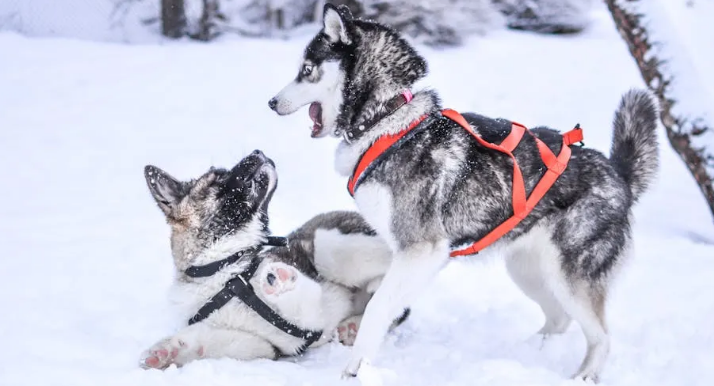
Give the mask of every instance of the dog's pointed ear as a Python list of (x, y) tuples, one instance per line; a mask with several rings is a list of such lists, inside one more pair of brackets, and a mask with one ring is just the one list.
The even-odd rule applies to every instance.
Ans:
[(349, 23), (352, 21), (352, 15), (348, 7), (344, 5), (337, 7), (327, 2), (324, 7), (323, 16), (323, 31), (328, 36), (329, 40), (333, 43), (341, 42), (347, 45), (352, 44), (352, 39), (347, 28)]
[(178, 203), (186, 194), (185, 184), (179, 181), (161, 169), (152, 165), (147, 165), (144, 169), (144, 174), (148, 188), (159, 207), (163, 211), (165, 215), (169, 215)]

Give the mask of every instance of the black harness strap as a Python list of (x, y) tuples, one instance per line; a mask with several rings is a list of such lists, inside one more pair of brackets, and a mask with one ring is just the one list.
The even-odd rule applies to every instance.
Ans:
[(224, 259), (199, 266), (191, 266), (184, 271), (186, 275), (193, 278), (204, 277), (208, 277), (213, 275), (221, 270), (226, 266), (231, 265), (235, 263), (248, 252), (251, 251), (255, 252), (258, 248), (251, 248), (251, 249), (243, 251), (238, 252)]
[[(207, 319), (210, 314), (224, 306), (235, 296), (265, 320), (282, 331), (294, 337), (304, 339), (305, 343), (297, 350), (296, 355), (302, 354), (308, 347), (322, 336), (322, 331), (305, 330), (286, 320), (258, 297), (249, 281), (255, 274), (262, 261), (255, 255), (251, 260), (246, 270), (236, 275), (225, 284), (223, 288), (198, 310), (196, 314), (188, 321), (188, 326)], [(214, 273), (229, 264), (237, 262), (248, 251), (242, 251), (216, 263), (224, 263), (230, 260), (232, 263), (214, 265), (213, 267), (221, 266)], [(265, 245), (275, 245), (280, 242), (287, 246), (286, 238), (276, 238), (267, 241), (275, 243)], [(205, 273), (210, 269), (199, 270), (215, 263), (202, 266), (189, 268), (199, 268), (198, 272)], [(186, 274), (191, 276), (187, 269)], [(209, 275), (191, 277), (204, 277)]]
[[(199, 266), (191, 266), (184, 271), (186, 275), (193, 278), (204, 277), (208, 277), (213, 275), (227, 266), (235, 263), (246, 254), (252, 252), (254, 253), (259, 251), (261, 247), (255, 247), (242, 251), (238, 252), (224, 259), (203, 265)], [(286, 237), (268, 236), (266, 242), (262, 245), (267, 246), (287, 246), (288, 242)]]
[(213, 312), (221, 308), (237, 295), (233, 290), (234, 289), (233, 282), (243, 280), (247, 283), (255, 273), (260, 263), (260, 259), (253, 258), (246, 270), (236, 276), (227, 282), (221, 290), (208, 301), (205, 305), (201, 307), (193, 317), (188, 321), (188, 325), (192, 325), (205, 319)]
[(272, 246), (288, 246), (288, 241), (287, 237), (273, 236), (268, 236), (266, 241), (263, 245)]

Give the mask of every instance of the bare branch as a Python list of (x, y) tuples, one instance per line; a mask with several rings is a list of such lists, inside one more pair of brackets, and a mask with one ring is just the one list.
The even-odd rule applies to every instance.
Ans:
[[(650, 41), (651, 31), (649, 26), (644, 24), (642, 11), (636, 6), (647, 0), (605, 0), (619, 32), (636, 62), (642, 77), (652, 92), (658, 97), (661, 109), (660, 118), (665, 128), (670, 143), (689, 169), (710, 207), (711, 212), (714, 216), (714, 188), (712, 184), (714, 177), (714, 143), (709, 146), (696, 146), (693, 142), (706, 134), (711, 136), (714, 128), (709, 126), (701, 117), (690, 117), (676, 114), (672, 109), (679, 102), (674, 98), (673, 81), (675, 75), (667, 72), (666, 59), (656, 56), (662, 51), (666, 50), (662, 43)], [(685, 95), (681, 93), (675, 95)]]

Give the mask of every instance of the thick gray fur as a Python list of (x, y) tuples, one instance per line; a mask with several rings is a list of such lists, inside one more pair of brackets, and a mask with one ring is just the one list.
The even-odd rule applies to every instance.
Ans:
[(376, 238), (376, 233), (356, 211), (332, 211), (316, 215), (287, 236), (289, 246), (281, 247), (274, 247), (263, 252), (272, 256), (276, 259), (297, 268), (303, 273), (314, 279), (320, 280), (322, 279), (315, 265), (315, 239), (317, 230), (335, 230), (344, 235), (362, 235)]
[[(342, 137), (336, 153), (336, 169), (345, 176), (350, 176), (361, 154), (381, 135), (399, 132), (420, 116), (427, 114), (426, 127), (378, 162), (354, 193), (360, 213), (393, 250), (394, 260), (369, 304), (344, 376), (355, 376), (361, 365), (373, 359), (389, 322), (447, 262), (449, 249), (480, 239), (512, 215), (512, 162), (509, 157), (480, 145), (458, 124), (437, 114), (442, 108), (437, 92), (430, 90), (415, 91), (413, 100), (365, 131), (359, 125), (384, 112), (384, 104), (427, 74), (426, 61), (391, 28), (371, 21), (354, 19), (347, 8), (327, 5), (324, 11), (324, 27), (305, 48), (303, 72), (312, 74), (308, 80), (301, 74), (270, 101), (269, 106), (281, 115), (289, 114), (308, 103), (320, 103), (323, 126), (312, 137), (328, 131)], [(632, 207), (650, 184), (658, 168), (657, 105), (647, 91), (632, 90), (624, 94), (615, 114), (611, 157), (593, 148), (573, 146), (569, 166), (530, 214), (519, 225), (489, 249), (502, 251), (510, 275), (523, 292), (542, 307), (546, 322), (540, 332), (545, 336), (564, 332), (573, 319), (580, 324), (588, 342), (587, 354), (574, 378), (597, 380), (610, 350), (605, 317), (605, 305), (611, 280), (630, 249)], [(522, 171), (528, 194), (546, 171), (533, 138), (526, 134), (514, 153)], [(510, 131), (511, 122), (473, 113), (462, 113), (476, 132), (489, 142), (500, 143)], [(530, 129), (557, 155), (563, 143), (559, 131), (543, 126)], [(583, 122), (587, 139), (587, 122)]]
[[(241, 360), (276, 357), (294, 354), (305, 342), (277, 329), (235, 297), (203, 321), (186, 327), (185, 322), (232, 278), (246, 269), (251, 259), (258, 256), (261, 262), (250, 282), (257, 296), (284, 318), (301, 328), (323, 331), (323, 336), (309, 347), (317, 347), (332, 340), (334, 335), (344, 344), (351, 344), (368, 300), (387, 268), (392, 254), (357, 212), (336, 211), (317, 215), (289, 235), (289, 247), (272, 247), (257, 253), (270, 234), (268, 208), (278, 181), (274, 163), (257, 149), (236, 164), (232, 169), (212, 168), (197, 178), (186, 181), (178, 180), (156, 166), (145, 166), (144, 174), (149, 191), (171, 228), (171, 250), (176, 271), (170, 297), (185, 327), (158, 341), (143, 353), (140, 363), (141, 367), (164, 369), (171, 365), (182, 366), (197, 359), (226, 357)], [(184, 273), (187, 267), (207, 264), (224, 259), (238, 252), (246, 253), (238, 262), (225, 267), (209, 277), (190, 277)], [(361, 273), (360, 281), (355, 281), (355, 272), (347, 272), (344, 268), (357, 265), (364, 260), (372, 262)], [(403, 318), (393, 323), (393, 327), (402, 322)], [(344, 244), (352, 245), (347, 249), (340, 247)]]

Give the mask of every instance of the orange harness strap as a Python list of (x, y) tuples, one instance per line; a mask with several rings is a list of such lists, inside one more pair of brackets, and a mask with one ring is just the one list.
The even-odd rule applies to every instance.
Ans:
[[(559, 155), (555, 156), (545, 143), (532, 134), (526, 127), (513, 121), (511, 134), (502, 142), (501, 146), (490, 144), (477, 135), (463, 117), (454, 110), (447, 109), (442, 111), (442, 114), (460, 125), (478, 141), (488, 147), (506, 154), (512, 158), (514, 165), (513, 182), (512, 186), (513, 194), (513, 207), (514, 215), (501, 224), (471, 246), (451, 252), (450, 256), (453, 257), (473, 254), (477, 253), (493, 243), (513, 229), (527, 216), (544, 196), (557, 179), (566, 169), (571, 153), (570, 145), (582, 141), (583, 137), (582, 129), (576, 128), (562, 135), (563, 143)], [(525, 196), (525, 186), (521, 171), (512, 152), (526, 130), (535, 140), (543, 162), (548, 169), (526, 200)], [(520, 133), (516, 142), (509, 141), (514, 137), (513, 133)]]
[(384, 135), (378, 138), (367, 150), (360, 159), (353, 173), (348, 182), (348, 190), (351, 196), (354, 196), (357, 182), (369, 165), (400, 139), (425, 119), (428, 115), (424, 115), (412, 122), (408, 128), (397, 133)]
[[(571, 153), (570, 145), (583, 141), (582, 129), (578, 127), (563, 134), (563, 144), (560, 152), (557, 156), (549, 149), (547, 145), (530, 132), (526, 127), (516, 122), (512, 122), (512, 129), (510, 134), (498, 145), (486, 141), (475, 132), (461, 114), (451, 109), (443, 109), (442, 115), (456, 122), (477, 140), (481, 145), (508, 155), (513, 161), (512, 203), (514, 215), (505, 221), (479, 240), (468, 247), (450, 252), (451, 257), (475, 254), (487, 247), (516, 227), (533, 209), (544, 196), (557, 179), (566, 169)], [(513, 152), (527, 131), (535, 140), (542, 160), (547, 169), (544, 175), (527, 198), (523, 176)], [(401, 138), (424, 120), (425, 115), (414, 122), (406, 129), (396, 134), (380, 137), (363, 155), (348, 183), (348, 191), (353, 197), (358, 181), (369, 165)]]

